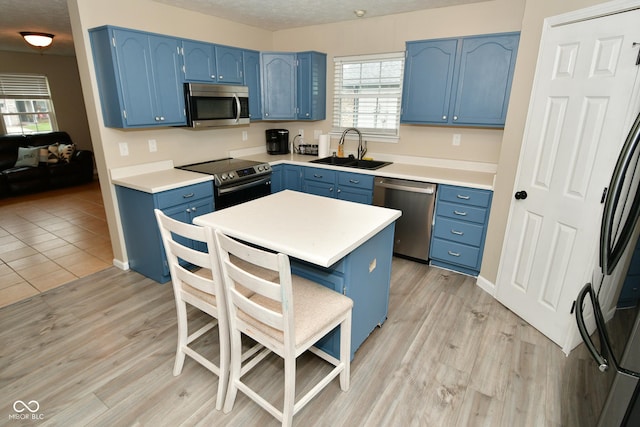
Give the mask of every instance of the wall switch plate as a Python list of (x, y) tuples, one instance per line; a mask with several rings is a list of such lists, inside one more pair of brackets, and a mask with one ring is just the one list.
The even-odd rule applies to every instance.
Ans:
[(148, 142), (149, 148), (149, 152), (157, 152), (157, 143), (155, 139), (149, 139)]
[(299, 134), (302, 139), (304, 136), (304, 129), (298, 129), (298, 136)]
[(242, 131), (242, 141), (247, 141), (248, 137), (248, 135), (247, 131)]
[(460, 146), (461, 142), (461, 134), (453, 134), (452, 145), (455, 146)]
[(128, 144), (125, 142), (121, 142), (119, 143), (119, 147), (120, 155), (123, 156), (127, 156), (129, 155)]

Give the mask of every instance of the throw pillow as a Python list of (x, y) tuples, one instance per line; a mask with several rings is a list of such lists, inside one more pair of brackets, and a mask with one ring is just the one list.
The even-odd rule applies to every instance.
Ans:
[(69, 163), (73, 154), (75, 150), (75, 144), (71, 143), (72, 144), (59, 144), (58, 147), (58, 157), (60, 161), (64, 162)]
[(39, 158), (39, 148), (35, 147), (29, 147), (31, 148), (23, 147), (19, 147), (18, 152), (18, 157), (14, 167), (27, 166), (34, 167), (38, 166)]
[(48, 146), (48, 158), (47, 163), (52, 164), (57, 163), (59, 160), (58, 152), (59, 144), (57, 143)]

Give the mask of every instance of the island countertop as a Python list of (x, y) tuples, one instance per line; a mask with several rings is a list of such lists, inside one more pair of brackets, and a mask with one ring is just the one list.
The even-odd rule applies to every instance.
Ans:
[(367, 205), (307, 194), (288, 190), (280, 192), (238, 205), (200, 216), (194, 219), (195, 224), (216, 228), (231, 236), (290, 256), (323, 267), (329, 267), (343, 258), (401, 216), (401, 212), (397, 210)]

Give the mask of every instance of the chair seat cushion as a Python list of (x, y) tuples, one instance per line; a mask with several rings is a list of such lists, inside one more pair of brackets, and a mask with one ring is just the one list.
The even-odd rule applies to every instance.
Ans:
[[(295, 344), (296, 347), (309, 340), (317, 331), (334, 324), (347, 312), (353, 308), (353, 301), (349, 298), (320, 284), (292, 274), (292, 283), (294, 314)], [(285, 340), (283, 332), (267, 325), (249, 316), (245, 313), (239, 312), (238, 317), (247, 323), (281, 343)], [(253, 294), (249, 300), (276, 312), (281, 312), (281, 303), (259, 294)]]

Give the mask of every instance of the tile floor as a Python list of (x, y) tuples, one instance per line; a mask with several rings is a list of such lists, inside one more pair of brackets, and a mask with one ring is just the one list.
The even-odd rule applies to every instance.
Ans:
[(69, 282), (112, 266), (113, 256), (99, 183), (95, 181), (89, 184), (29, 195), (0, 199), (0, 308)]

